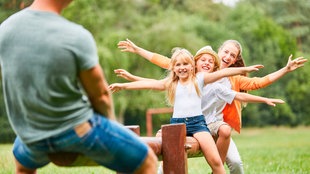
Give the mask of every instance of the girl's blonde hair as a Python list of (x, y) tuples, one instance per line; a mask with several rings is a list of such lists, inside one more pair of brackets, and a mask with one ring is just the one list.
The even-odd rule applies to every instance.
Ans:
[(179, 78), (173, 70), (174, 70), (175, 65), (178, 60), (182, 60), (189, 63), (193, 68), (191, 74), (190, 72), (189, 79), (190, 83), (194, 84), (195, 89), (198, 95), (201, 96), (201, 93), (198, 87), (198, 85), (196, 79), (195, 67), (195, 63), (193, 59), (193, 55), (187, 50), (183, 48), (175, 48), (171, 51), (173, 52), (169, 66), (168, 70), (170, 71), (167, 78), (167, 98), (168, 104), (172, 105), (173, 106), (175, 99), (175, 95), (176, 89), (179, 79)]

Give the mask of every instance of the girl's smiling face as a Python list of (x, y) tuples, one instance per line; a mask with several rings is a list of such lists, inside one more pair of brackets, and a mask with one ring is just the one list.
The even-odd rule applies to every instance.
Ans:
[(197, 72), (207, 72), (209, 73), (214, 71), (215, 64), (214, 57), (209, 54), (203, 54), (198, 60), (197, 58), (196, 64)]
[(189, 78), (189, 76), (190, 78), (193, 72), (194, 74), (194, 68), (191, 63), (187, 61), (184, 59), (177, 59), (174, 66), (173, 70), (175, 74), (175, 75), (179, 77), (179, 80), (184, 82), (188, 80)]

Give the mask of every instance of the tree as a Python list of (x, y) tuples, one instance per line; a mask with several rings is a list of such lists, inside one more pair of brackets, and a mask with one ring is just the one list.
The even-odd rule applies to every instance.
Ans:
[(283, 26), (286, 30), (290, 32), (293, 37), (295, 37), (297, 42), (299, 51), (308, 52), (308, 46), (305, 46), (310, 44), (310, 27), (309, 29), (310, 23), (309, 19), (310, 13), (310, 1), (306, 0), (269, 0), (261, 1), (249, 0), (253, 5), (263, 8), (266, 15), (274, 19), (274, 21)]

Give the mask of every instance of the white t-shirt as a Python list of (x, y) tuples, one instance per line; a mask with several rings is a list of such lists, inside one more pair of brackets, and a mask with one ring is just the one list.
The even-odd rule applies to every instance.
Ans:
[(204, 86), (202, 96), (202, 111), (205, 118), (207, 124), (217, 121), (223, 121), (223, 114), (222, 112), (227, 103), (231, 104), (234, 98), (235, 98), (236, 92), (227, 87), (231, 86), (228, 78), (222, 78), (222, 79), (213, 83)]
[[(174, 105), (173, 118), (180, 118), (191, 117), (195, 116), (202, 115), (201, 102), (201, 96), (198, 96), (197, 92), (196, 92), (194, 84), (190, 83), (186, 85), (183, 85), (179, 83), (178, 84), (176, 88), (175, 99)], [(202, 89), (204, 85), (204, 77), (202, 73), (197, 73), (197, 75), (196, 76), (199, 90), (202, 91)]]

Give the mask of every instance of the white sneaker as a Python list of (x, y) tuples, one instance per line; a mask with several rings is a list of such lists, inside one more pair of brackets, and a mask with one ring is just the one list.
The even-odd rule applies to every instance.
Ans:
[(163, 174), (163, 167), (161, 163), (158, 167), (157, 174)]

